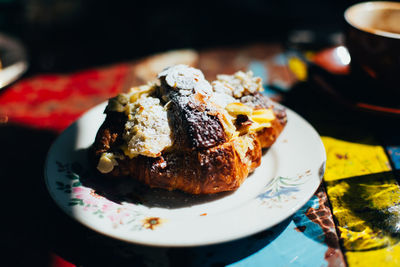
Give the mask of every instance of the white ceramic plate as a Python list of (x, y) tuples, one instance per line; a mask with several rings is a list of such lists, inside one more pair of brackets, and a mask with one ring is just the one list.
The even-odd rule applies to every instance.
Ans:
[(193, 246), (220, 243), (244, 237), (259, 232), (275, 225), (289, 217), (305, 204), (317, 189), (323, 176), (326, 158), (324, 147), (318, 134), (306, 121), (294, 112), (287, 108), (288, 123), (278, 140), (263, 156), (261, 166), (247, 178), (240, 188), (234, 192), (219, 194), (215, 196), (192, 196), (177, 192), (167, 192), (163, 190), (148, 190), (140, 205), (129, 202), (115, 202), (98, 194), (85, 181), (84, 176), (90, 176), (87, 149), (93, 143), (97, 131), (105, 117), (103, 113), (106, 102), (89, 111), (62, 134), (58, 138), (50, 149), (45, 168), (45, 177), (48, 189), (55, 202), (68, 214), (86, 226), (108, 236), (133, 243), (160, 246)]

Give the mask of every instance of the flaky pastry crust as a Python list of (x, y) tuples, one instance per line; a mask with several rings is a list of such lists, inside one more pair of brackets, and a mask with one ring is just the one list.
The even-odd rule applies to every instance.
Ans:
[[(110, 179), (135, 179), (153, 188), (161, 188), (169, 190), (180, 190), (192, 194), (210, 194), (234, 190), (238, 188), (250, 173), (261, 164), (262, 149), (270, 147), (276, 140), (286, 125), (286, 112), (257, 92), (247, 95), (246, 99), (246, 105), (252, 104), (254, 110), (261, 109), (271, 109), (275, 118), (270, 122), (270, 127), (266, 127), (256, 132), (251, 132), (229, 136), (225, 130), (217, 109), (211, 109), (201, 94), (197, 96), (195, 91), (190, 101), (178, 94), (161, 77), (161, 84), (153, 94), (162, 99), (161, 94), (165, 95), (165, 91), (171, 92), (165, 100), (169, 101), (168, 118), (172, 133), (173, 145), (162, 151), (161, 155), (151, 157), (140, 155), (133, 157), (126, 156), (118, 160), (118, 164), (108, 173), (99, 173), (100, 175)], [(127, 120), (126, 114), (114, 111), (106, 110), (107, 117), (98, 132), (90, 154), (95, 165), (104, 153), (115, 151), (124, 144), (124, 126)], [(242, 145), (246, 144), (244, 151)]]

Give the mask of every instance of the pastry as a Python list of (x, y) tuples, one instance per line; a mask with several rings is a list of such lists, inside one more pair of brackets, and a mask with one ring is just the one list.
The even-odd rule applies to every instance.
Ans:
[(106, 119), (98, 131), (91, 154), (94, 164), (102, 179), (135, 179), (153, 188), (161, 188), (169, 190), (179, 190), (192, 194), (210, 194), (237, 189), (251, 172), (261, 164), (262, 148), (270, 147), (285, 127), (287, 120), (285, 110), (278, 106), (261, 94), (262, 88), (261, 78), (253, 76), (251, 72), (238, 72), (232, 75), (218, 75), (216, 80), (209, 83), (200, 70), (184, 65), (176, 65), (165, 69), (158, 74), (158, 82), (132, 88), (130, 92), (110, 99), (105, 110)]

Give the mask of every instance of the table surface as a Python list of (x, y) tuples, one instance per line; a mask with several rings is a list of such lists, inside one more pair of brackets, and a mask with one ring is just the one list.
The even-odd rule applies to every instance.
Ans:
[[(131, 62), (65, 74), (45, 74), (24, 78), (0, 93), (0, 138), (3, 142), (0, 164), (4, 184), (2, 242), (7, 256), (4, 261), (14, 266), (27, 266), (32, 264), (44, 266), (125, 266), (129, 264), (136, 266), (267, 266), (400, 266), (400, 189), (398, 184), (400, 164), (400, 141), (396, 127), (400, 119), (360, 113), (339, 104), (322, 92), (312, 80), (307, 61), (312, 54), (290, 51), (277, 44), (255, 44), (236, 48), (219, 48), (201, 51), (181, 50), (156, 55)], [(157, 248), (128, 244), (102, 236), (86, 228), (64, 214), (51, 199), (44, 185), (43, 166), (49, 147), (58, 135), (85, 111), (120, 92), (126, 91), (133, 85), (143, 84), (164, 67), (176, 63), (185, 63), (199, 67), (208, 79), (214, 79), (217, 73), (231, 73), (237, 70), (249, 69), (264, 80), (265, 93), (275, 100), (279, 101), (297, 112), (312, 124), (320, 134), (327, 153), (327, 164), (323, 183), (308, 203), (287, 220), (272, 228), (255, 235), (223, 244), (191, 248)]]

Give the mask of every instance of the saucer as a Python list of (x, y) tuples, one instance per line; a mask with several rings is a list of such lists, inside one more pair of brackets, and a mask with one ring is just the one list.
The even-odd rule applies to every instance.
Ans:
[(309, 79), (317, 85), (319, 89), (328, 95), (334, 100), (343, 105), (353, 110), (374, 113), (378, 115), (400, 116), (400, 103), (397, 99), (399, 98), (384, 96), (379, 94), (379, 85), (369, 81), (363, 81), (354, 79), (350, 74), (349, 69), (350, 57), (345, 47), (341, 46), (325, 49), (315, 54), (309, 62)]

